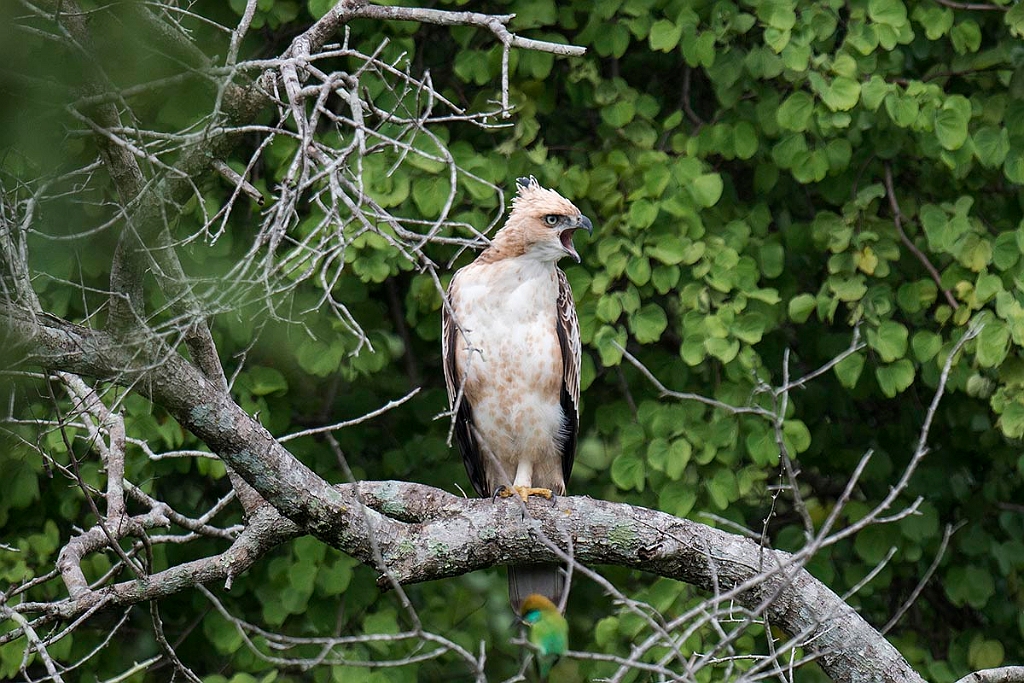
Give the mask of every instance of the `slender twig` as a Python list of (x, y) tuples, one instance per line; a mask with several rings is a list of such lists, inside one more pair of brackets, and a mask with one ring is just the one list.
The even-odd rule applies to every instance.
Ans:
[(891, 164), (885, 163), (885, 186), (893, 216), (894, 225), (901, 240), (927, 270), (937, 286), (943, 293), (948, 303), (954, 310), (958, 309), (958, 304), (951, 291), (943, 287), (940, 274), (927, 257), (910, 239), (904, 230), (902, 223), (902, 214), (895, 194)]
[(0, 617), (13, 621), (17, 626), (17, 632), (25, 636), (29, 643), (30, 648), (34, 649), (41, 659), (47, 672), (54, 683), (63, 683), (63, 679), (47, 649), (31, 624), (21, 614), (0, 603)]
[(328, 433), (361, 423), (385, 413), (403, 404), (419, 393), (420, 389), (418, 386), (400, 399), (390, 401), (382, 407), (356, 418), (321, 427), (312, 428), (289, 434), (279, 438), (278, 441), (282, 443), (298, 438), (311, 435)]
[(912, 592), (888, 622), (880, 629), (880, 633), (884, 635), (889, 632), (916, 601), (918, 597), (937, 569), (944, 555), (949, 542), (952, 536), (965, 522), (955, 525), (947, 525), (944, 532), (940, 545), (929, 567), (919, 580)]
[(1012, 8), (1013, 4), (1003, 5), (999, 5), (983, 3), (959, 2), (955, 0), (935, 0), (937, 3), (953, 9), (959, 9), (973, 11), (998, 11), (1007, 12)]

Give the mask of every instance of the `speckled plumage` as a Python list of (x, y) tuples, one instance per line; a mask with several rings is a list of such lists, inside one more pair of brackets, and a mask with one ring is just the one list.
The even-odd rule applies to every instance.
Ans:
[[(592, 230), (591, 222), (568, 200), (531, 179), (521, 182), (506, 225), (496, 233), (490, 246), (454, 276), (448, 291), (448, 304), (443, 311), (443, 347), (445, 376), (451, 406), (455, 412), (455, 434), (472, 484), (479, 495), (488, 497), (501, 487), (537, 487), (564, 495), (575, 452), (578, 423), (580, 348), (578, 325), (571, 289), (556, 261), (567, 255), (579, 260), (570, 238), (576, 229)], [(525, 567), (518, 579), (510, 567), (510, 597), (516, 611), (527, 592), (543, 592), (557, 602), (562, 590), (557, 568), (549, 566), (536, 578)], [(546, 589), (532, 581), (537, 578), (550, 584)]]

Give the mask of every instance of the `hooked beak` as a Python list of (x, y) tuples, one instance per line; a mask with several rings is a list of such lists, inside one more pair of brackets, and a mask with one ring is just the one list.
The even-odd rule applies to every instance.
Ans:
[(562, 231), (559, 236), (564, 250), (570, 256), (579, 264), (581, 259), (572, 242), (572, 237), (575, 231), (579, 229), (585, 229), (591, 236), (593, 232), (593, 224), (587, 216), (579, 215), (575, 221), (575, 225)]

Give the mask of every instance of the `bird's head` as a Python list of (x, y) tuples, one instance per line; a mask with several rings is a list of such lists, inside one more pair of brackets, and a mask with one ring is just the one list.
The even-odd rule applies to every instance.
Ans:
[(534, 593), (528, 596), (523, 601), (520, 610), (523, 621), (529, 625), (539, 622), (544, 616), (554, 614), (560, 615), (558, 608), (550, 599), (542, 595)]
[(572, 238), (575, 231), (582, 229), (592, 234), (594, 225), (574, 204), (554, 190), (543, 188), (535, 177), (517, 179), (517, 194), (512, 202), (512, 208), (508, 221), (502, 231), (515, 236), (521, 245), (522, 250), (544, 260), (556, 261), (567, 255), (580, 263), (580, 257), (573, 244)]

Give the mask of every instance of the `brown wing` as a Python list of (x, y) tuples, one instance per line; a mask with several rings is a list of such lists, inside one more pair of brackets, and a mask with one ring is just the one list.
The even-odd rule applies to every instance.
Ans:
[(456, 350), (460, 334), (459, 326), (453, 319), (454, 308), (457, 297), (458, 272), (447, 290), (446, 299), (442, 305), (442, 343), (443, 367), (450, 408), (454, 411), (454, 434), (470, 481), (479, 496), (488, 496), (492, 493), (488, 488), (479, 445), (476, 438), (471, 405), (461, 390), (463, 377), (458, 368)]
[(564, 273), (559, 268), (557, 272), (559, 288), (556, 307), (556, 326), (563, 364), (563, 378), (560, 395), (560, 402), (564, 415), (563, 431), (566, 437), (561, 450), (563, 477), (567, 484), (573, 465), (577, 443), (579, 413), (581, 346), (578, 319), (570, 285)]

